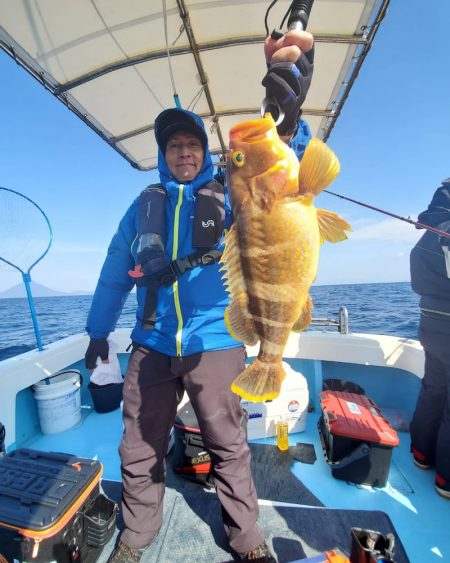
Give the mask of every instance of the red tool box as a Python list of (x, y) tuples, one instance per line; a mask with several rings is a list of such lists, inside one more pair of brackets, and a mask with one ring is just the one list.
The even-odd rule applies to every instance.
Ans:
[(334, 391), (325, 391), (320, 394), (322, 414), (318, 425), (325, 457), (335, 478), (349, 481), (354, 483), (382, 487), (386, 484), (392, 455), (392, 449), (399, 444), (398, 434), (383, 417), (379, 408), (370, 399), (363, 395), (353, 393)]
[(96, 561), (104, 547), (115, 531), (117, 505), (100, 492), (101, 462), (62, 453), (51, 453), (28, 449), (18, 449), (0, 458), (0, 562), (63, 563), (77, 561), (88, 563)]

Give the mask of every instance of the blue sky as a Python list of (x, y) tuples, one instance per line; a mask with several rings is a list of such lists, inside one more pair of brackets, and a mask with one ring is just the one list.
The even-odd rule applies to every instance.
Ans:
[[(448, 42), (448, 23), (450, 19), (450, 1), (434, 0), (424, 13), (423, 3), (416, 0), (392, 0), (389, 10), (328, 142), (341, 160), (341, 174), (329, 189), (338, 193), (413, 219), (426, 207), (441, 180), (450, 176), (449, 154), (450, 144), (450, 46)], [(0, 52), (1, 89), (0, 186), (21, 192), (38, 203), (50, 218), (55, 240), (48, 255), (32, 271), (32, 280), (61, 291), (93, 290), (111, 238), (121, 217), (133, 199), (144, 187), (155, 180), (155, 174), (136, 171), (121, 157), (6, 55)], [(413, 226), (326, 194), (317, 197), (316, 205), (339, 213), (351, 223), (353, 230), (348, 241), (334, 245), (327, 244), (322, 247), (317, 284), (365, 283), (409, 280), (409, 252), (420, 234)], [(21, 282), (20, 273), (0, 268), (0, 292)]]

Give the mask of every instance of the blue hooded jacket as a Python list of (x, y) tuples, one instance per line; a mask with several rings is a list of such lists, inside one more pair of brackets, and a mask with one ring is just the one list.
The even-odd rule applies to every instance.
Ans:
[[(243, 346), (229, 334), (224, 322), (225, 309), (229, 301), (223, 282), (219, 264), (201, 265), (181, 275), (171, 287), (159, 287), (156, 314), (156, 327), (152, 330), (145, 330), (141, 327), (147, 288), (137, 287), (137, 302), (136, 323), (131, 335), (132, 341), (170, 356), (184, 356), (207, 351)], [(107, 257), (103, 265), (88, 317), (86, 330), (91, 338), (106, 338), (114, 329), (126, 300), (134, 284), (127, 271), (134, 269), (137, 255), (139, 218), (139, 197), (132, 204), (121, 221), (109, 247)], [(207, 145), (203, 166), (198, 176), (189, 183), (181, 184), (172, 176), (161, 149), (158, 155), (158, 167), (161, 183), (168, 193), (165, 213), (165, 248), (168, 261), (184, 257), (197, 250), (192, 247), (192, 238), (196, 196), (199, 189), (213, 179), (214, 169)], [(232, 213), (228, 194), (225, 188), (225, 233), (232, 225)], [(185, 112), (192, 116), (204, 130), (203, 121), (193, 113)], [(224, 234), (215, 248), (223, 250)], [(305, 140), (302, 136), (301, 144), (304, 150)]]

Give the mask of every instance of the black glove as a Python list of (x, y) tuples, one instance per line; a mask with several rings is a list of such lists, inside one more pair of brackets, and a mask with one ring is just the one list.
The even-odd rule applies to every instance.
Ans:
[(85, 364), (87, 369), (92, 370), (96, 368), (97, 364), (97, 358), (99, 357), (103, 360), (107, 360), (109, 352), (109, 345), (106, 338), (91, 338), (87, 349), (85, 355)]
[(164, 250), (162, 250), (157, 247), (152, 246), (152, 247), (144, 249), (137, 254), (137, 262), (142, 265), (142, 272), (146, 275), (152, 275), (154, 274), (166, 266), (167, 266), (168, 262)]
[(302, 53), (296, 63), (285, 62), (274, 63), (269, 65), (268, 70), (261, 84), (266, 87), (266, 98), (275, 100), (279, 106), (268, 104), (267, 111), (271, 113), (276, 122), (281, 108), (285, 115), (283, 121), (276, 127), (280, 136), (288, 136), (295, 133), (301, 112), (300, 109), (306, 97), (312, 79), (314, 56), (314, 47), (306, 53)]

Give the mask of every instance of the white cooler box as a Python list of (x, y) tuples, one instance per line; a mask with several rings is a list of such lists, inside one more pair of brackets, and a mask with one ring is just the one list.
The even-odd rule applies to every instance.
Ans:
[(283, 361), (283, 366), (286, 372), (286, 376), (282, 383), (280, 395), (272, 401), (259, 403), (252, 402), (245, 400), (241, 400), (241, 405), (248, 413), (249, 417), (247, 431), (249, 440), (268, 437), (276, 435), (276, 425), (281, 416), (284, 421), (288, 423), (288, 429), (289, 433), (305, 431), (306, 421), (309, 402), (309, 393), (306, 378), (300, 373), (293, 370), (289, 364)]

